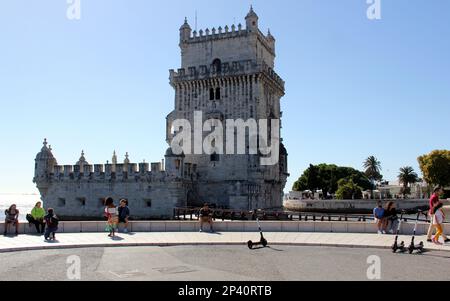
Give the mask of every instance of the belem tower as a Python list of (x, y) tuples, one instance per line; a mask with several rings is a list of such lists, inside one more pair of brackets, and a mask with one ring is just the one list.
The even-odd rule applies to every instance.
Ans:
[[(280, 138), (278, 163), (274, 165), (260, 165), (261, 153), (240, 155), (220, 153), (207, 154), (174, 154), (171, 147), (166, 152), (165, 159), (157, 163), (131, 163), (127, 152), (123, 162), (119, 162), (114, 151), (112, 159), (105, 164), (89, 164), (83, 151), (75, 165), (59, 165), (45, 139), (42, 150), (36, 155), (34, 181), (41, 194), (41, 198), (47, 208), (53, 207), (59, 216), (68, 219), (85, 219), (101, 217), (104, 197), (111, 196), (117, 201), (123, 198), (128, 200), (134, 219), (171, 218), (175, 207), (195, 207), (207, 202), (223, 208), (248, 210), (282, 208), (283, 192), (288, 175), (287, 164), (287, 152)], [(167, 142), (170, 146), (175, 133), (172, 126), (174, 121), (180, 118), (193, 122), (194, 112), (202, 112), (203, 120), (254, 119), (281, 120), (280, 101), (284, 94), (284, 82), (274, 71), (275, 49), (275, 39), (269, 31), (265, 36), (258, 27), (258, 17), (252, 7), (245, 18), (246, 27), (234, 25), (203, 30), (193, 31), (186, 20), (180, 29), (181, 69), (170, 71), (170, 84), (175, 90), (174, 110), (167, 116)]]

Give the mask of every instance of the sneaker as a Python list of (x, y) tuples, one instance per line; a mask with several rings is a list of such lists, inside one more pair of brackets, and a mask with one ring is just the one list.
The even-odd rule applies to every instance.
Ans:
[(386, 231), (384, 230), (383, 229), (382, 234), (386, 234)]
[(435, 239), (433, 239), (433, 243), (437, 245), (444, 245), (442, 243)]
[(434, 241), (431, 239), (427, 239), (428, 240), (426, 241), (430, 243)]
[(203, 231), (203, 229), (200, 229), (199, 232), (202, 233)]
[(128, 231), (129, 230), (125, 229), (124, 228), (123, 233), (128, 233)]
[(381, 235), (382, 233), (383, 232), (379, 230), (378, 233), (379, 234)]
[(446, 240), (445, 238), (445, 243), (450, 243), (450, 239), (448, 237)]
[(394, 234), (394, 230), (390, 230), (389, 232), (390, 234)]

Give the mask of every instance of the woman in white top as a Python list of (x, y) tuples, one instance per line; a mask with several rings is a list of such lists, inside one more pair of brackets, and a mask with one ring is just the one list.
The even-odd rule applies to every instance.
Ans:
[(433, 223), (435, 226), (437, 230), (437, 232), (434, 238), (433, 237), (433, 241), (435, 244), (442, 245), (439, 241), (440, 236), (443, 234), (443, 226), (442, 226), (445, 219), (445, 215), (442, 209), (444, 204), (440, 203), (436, 205), (436, 207), (434, 209), (434, 218)]

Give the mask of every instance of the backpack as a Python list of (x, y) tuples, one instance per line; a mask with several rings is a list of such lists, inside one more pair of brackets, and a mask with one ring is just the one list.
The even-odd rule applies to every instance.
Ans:
[(49, 225), (49, 227), (57, 227), (59, 223), (59, 219), (55, 216), (53, 216), (48, 219)]

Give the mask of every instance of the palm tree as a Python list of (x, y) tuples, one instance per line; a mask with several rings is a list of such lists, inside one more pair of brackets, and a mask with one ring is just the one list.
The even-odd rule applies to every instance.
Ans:
[(381, 163), (375, 156), (371, 156), (367, 158), (363, 164), (365, 171), (366, 176), (373, 181), (380, 180), (382, 179), (381, 172)]
[(370, 156), (364, 161), (363, 166), (365, 169), (365, 174), (371, 181), (372, 185), (371, 194), (371, 198), (374, 198), (373, 191), (375, 187), (375, 181), (380, 181), (382, 180), (381, 169), (381, 162), (374, 156)]
[(418, 174), (414, 171), (413, 167), (408, 166), (400, 168), (400, 172), (398, 176), (398, 178), (401, 184), (403, 184), (402, 193), (404, 197), (408, 194), (410, 194), (410, 184), (414, 184), (418, 182), (419, 180)]

